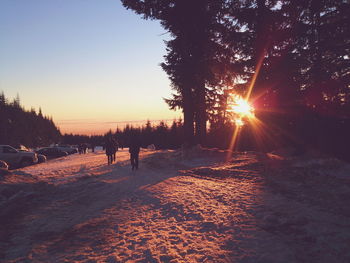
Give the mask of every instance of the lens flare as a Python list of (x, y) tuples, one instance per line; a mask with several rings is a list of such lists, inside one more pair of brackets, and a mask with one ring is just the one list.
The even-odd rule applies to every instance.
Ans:
[[(236, 113), (236, 118), (235, 122), (237, 123), (238, 118), (242, 121), (238, 121), (238, 123), (242, 123), (245, 116), (247, 120), (253, 124), (257, 123), (257, 119), (255, 117), (254, 113), (254, 109), (248, 102), (250, 98), (261, 68), (265, 57), (267, 48), (270, 44), (268, 41), (259, 57), (256, 65), (254, 74), (251, 80), (244, 100), (241, 96), (236, 95), (232, 97), (234, 103), (233, 104), (230, 110), (234, 112), (240, 109)], [(235, 130), (228, 149), (227, 161), (231, 159), (233, 150), (238, 139), (239, 134), (241, 130), (242, 125), (237, 127), (236, 123), (236, 128)], [(243, 104), (245, 106), (239, 106)], [(236, 107), (234, 106), (236, 102)]]
[(254, 112), (254, 108), (249, 102), (239, 95), (233, 95), (229, 98), (228, 105), (228, 112), (231, 112), (233, 116), (232, 116), (237, 127), (238, 126), (243, 126), (244, 124), (244, 119), (248, 118), (249, 119), (253, 119), (255, 116)]
[(247, 120), (249, 123), (253, 123), (255, 119), (256, 120), (254, 111), (255, 111), (254, 107), (245, 99), (241, 96), (236, 94), (234, 94), (229, 97), (228, 102), (228, 107), (227, 112), (231, 114), (232, 119), (235, 124), (236, 128), (235, 127), (234, 133), (229, 146), (229, 149), (227, 157), (227, 161), (231, 158), (232, 154), (232, 152), (234, 149), (240, 133), (243, 127), (246, 123)]
[(243, 120), (241, 119), (235, 119), (235, 125), (238, 127), (245, 125), (244, 124)]

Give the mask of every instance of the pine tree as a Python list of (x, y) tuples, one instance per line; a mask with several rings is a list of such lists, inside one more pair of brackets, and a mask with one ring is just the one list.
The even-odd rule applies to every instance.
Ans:
[(194, 122), (196, 122), (196, 132), (197, 142), (204, 143), (205, 139), (207, 115), (206, 112), (206, 85), (213, 80), (210, 68), (215, 52), (213, 37), (215, 33), (213, 29), (215, 28), (218, 14), (223, 1), (196, 0), (190, 1), (181, 0), (175, 1), (138, 1), (122, 0), (125, 7), (133, 9), (136, 13), (141, 14), (147, 19), (159, 19), (163, 27), (171, 33), (173, 39), (167, 42), (167, 49), (168, 53), (165, 57), (165, 63), (162, 63), (162, 67), (167, 73), (171, 81), (176, 94), (174, 96), (175, 100), (171, 99), (168, 100), (170, 108), (179, 107), (183, 108), (184, 118), (185, 143), (191, 146), (194, 142)]
[(26, 111), (20, 104), (20, 100), (18, 95), (10, 104), (3, 93), (0, 96), (0, 144), (8, 144), (17, 147), (21, 144), (30, 147), (47, 145), (59, 139), (61, 135), (58, 129), (51, 118), (44, 118), (37, 116), (33, 107), (30, 111)]

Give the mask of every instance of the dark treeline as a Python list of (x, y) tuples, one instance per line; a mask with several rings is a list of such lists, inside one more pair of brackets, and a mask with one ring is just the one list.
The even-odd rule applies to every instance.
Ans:
[(182, 145), (183, 139), (183, 127), (182, 120), (174, 120), (169, 127), (165, 122), (161, 121), (158, 125), (152, 125), (149, 120), (144, 126), (138, 127), (134, 127), (127, 124), (123, 130), (117, 129), (114, 135), (117, 140), (124, 146), (128, 147), (136, 137), (140, 141), (142, 146), (146, 147), (153, 144), (156, 149), (173, 149), (178, 148)]
[(89, 136), (89, 135), (69, 134), (64, 134), (61, 138), (61, 143), (64, 144), (74, 145), (78, 145), (86, 143), (90, 145), (98, 146), (102, 146), (104, 144), (105, 140), (104, 141), (104, 136), (100, 135), (95, 135)]
[(0, 144), (8, 144), (16, 147), (21, 144), (30, 147), (46, 146), (53, 143), (57, 143), (61, 136), (59, 129), (55, 125), (52, 119), (43, 115), (40, 108), (38, 114), (33, 108), (29, 111), (25, 110), (21, 105), (19, 95), (12, 101), (8, 101), (3, 92), (0, 92)]
[[(350, 2), (346, 0), (307, 0), (301, 1), (278, 0), (121, 0), (125, 7), (134, 11), (145, 19), (159, 20), (164, 29), (170, 33), (171, 40), (166, 41), (167, 52), (161, 65), (170, 78), (174, 92), (173, 96), (166, 101), (172, 109), (179, 108), (184, 112), (184, 138), (187, 145), (202, 144), (228, 146), (234, 126), (226, 113), (227, 107), (227, 98), (232, 93), (238, 93), (254, 102), (257, 117), (264, 123), (263, 130), (258, 136), (252, 127), (244, 127), (241, 133), (241, 148), (252, 148), (253, 142), (273, 145), (277, 144), (315, 147), (330, 152), (344, 152), (344, 144), (349, 144), (350, 124)], [(210, 124), (209, 135), (206, 126), (208, 120)]]
[(155, 149), (174, 149), (178, 148), (182, 145), (183, 141), (183, 125), (182, 120), (174, 120), (171, 125), (168, 125), (163, 121), (156, 125), (152, 125), (149, 120), (145, 125), (139, 127), (135, 127), (131, 125), (127, 125), (122, 129), (117, 128), (116, 131), (111, 131), (111, 130), (104, 135), (98, 136), (76, 135), (71, 134), (67, 134), (63, 135), (62, 140), (64, 143), (76, 145), (82, 143), (87, 143), (91, 145), (99, 146), (103, 146), (108, 138), (114, 138), (118, 143), (120, 147), (129, 147), (132, 141), (136, 139), (140, 141), (142, 147), (146, 148), (148, 146), (153, 144), (155, 147)]

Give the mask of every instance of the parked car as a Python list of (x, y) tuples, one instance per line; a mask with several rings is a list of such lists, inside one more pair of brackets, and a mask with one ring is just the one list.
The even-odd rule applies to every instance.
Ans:
[[(41, 154), (37, 154), (38, 159), (38, 163), (42, 163), (47, 161), (47, 160), (46, 156)], [(26, 147), (24, 145), (20, 145), (15, 148), (19, 151), (25, 152), (29, 152), (30, 150)]]
[(30, 150), (25, 146), (21, 144), (17, 144), (19, 145), (10, 145), (19, 151), (24, 151), (29, 152)]
[(46, 148), (42, 148), (36, 151), (37, 154), (41, 154), (45, 156), (47, 157), (45, 158), (54, 158), (66, 156), (69, 154), (67, 152), (63, 151), (56, 147), (44, 147)]
[(74, 147), (70, 145), (65, 145), (61, 144), (63, 145), (56, 145), (52, 147), (57, 148), (68, 153), (69, 154), (79, 153), (78, 152), (78, 148)]
[(38, 162), (38, 158), (36, 153), (28, 151), (19, 151), (12, 147), (13, 146), (5, 145), (0, 145), (0, 159), (4, 161), (8, 164), (10, 168), (13, 168), (24, 167)]

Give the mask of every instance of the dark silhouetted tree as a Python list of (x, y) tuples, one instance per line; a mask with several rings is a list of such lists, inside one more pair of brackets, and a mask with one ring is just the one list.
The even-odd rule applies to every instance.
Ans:
[[(207, 115), (207, 88), (211, 86), (215, 88), (222, 76), (215, 73), (214, 69), (220, 63), (220, 50), (223, 46), (219, 44), (218, 39), (223, 26), (220, 22), (223, 15), (227, 1), (202, 0), (184, 1), (186, 0), (172, 1), (140, 1), (122, 0), (124, 6), (133, 10), (138, 14), (142, 14), (145, 19), (155, 19), (159, 20), (164, 28), (169, 31), (173, 39), (166, 42), (168, 54), (165, 57), (165, 62), (161, 65), (167, 73), (172, 83), (172, 87), (176, 92), (171, 99), (165, 100), (172, 109), (178, 107), (183, 109), (184, 117), (184, 128), (185, 142), (188, 146), (197, 143), (205, 143)], [(195, 131), (196, 141), (193, 137)]]
[(61, 135), (59, 130), (56, 126), (51, 118), (41, 116), (36, 114), (35, 110), (32, 108), (29, 112), (22, 108), (19, 95), (17, 95), (13, 102), (9, 103), (3, 92), (0, 95), (0, 144), (7, 144), (16, 147), (20, 144), (30, 147), (44, 146), (59, 141)]

